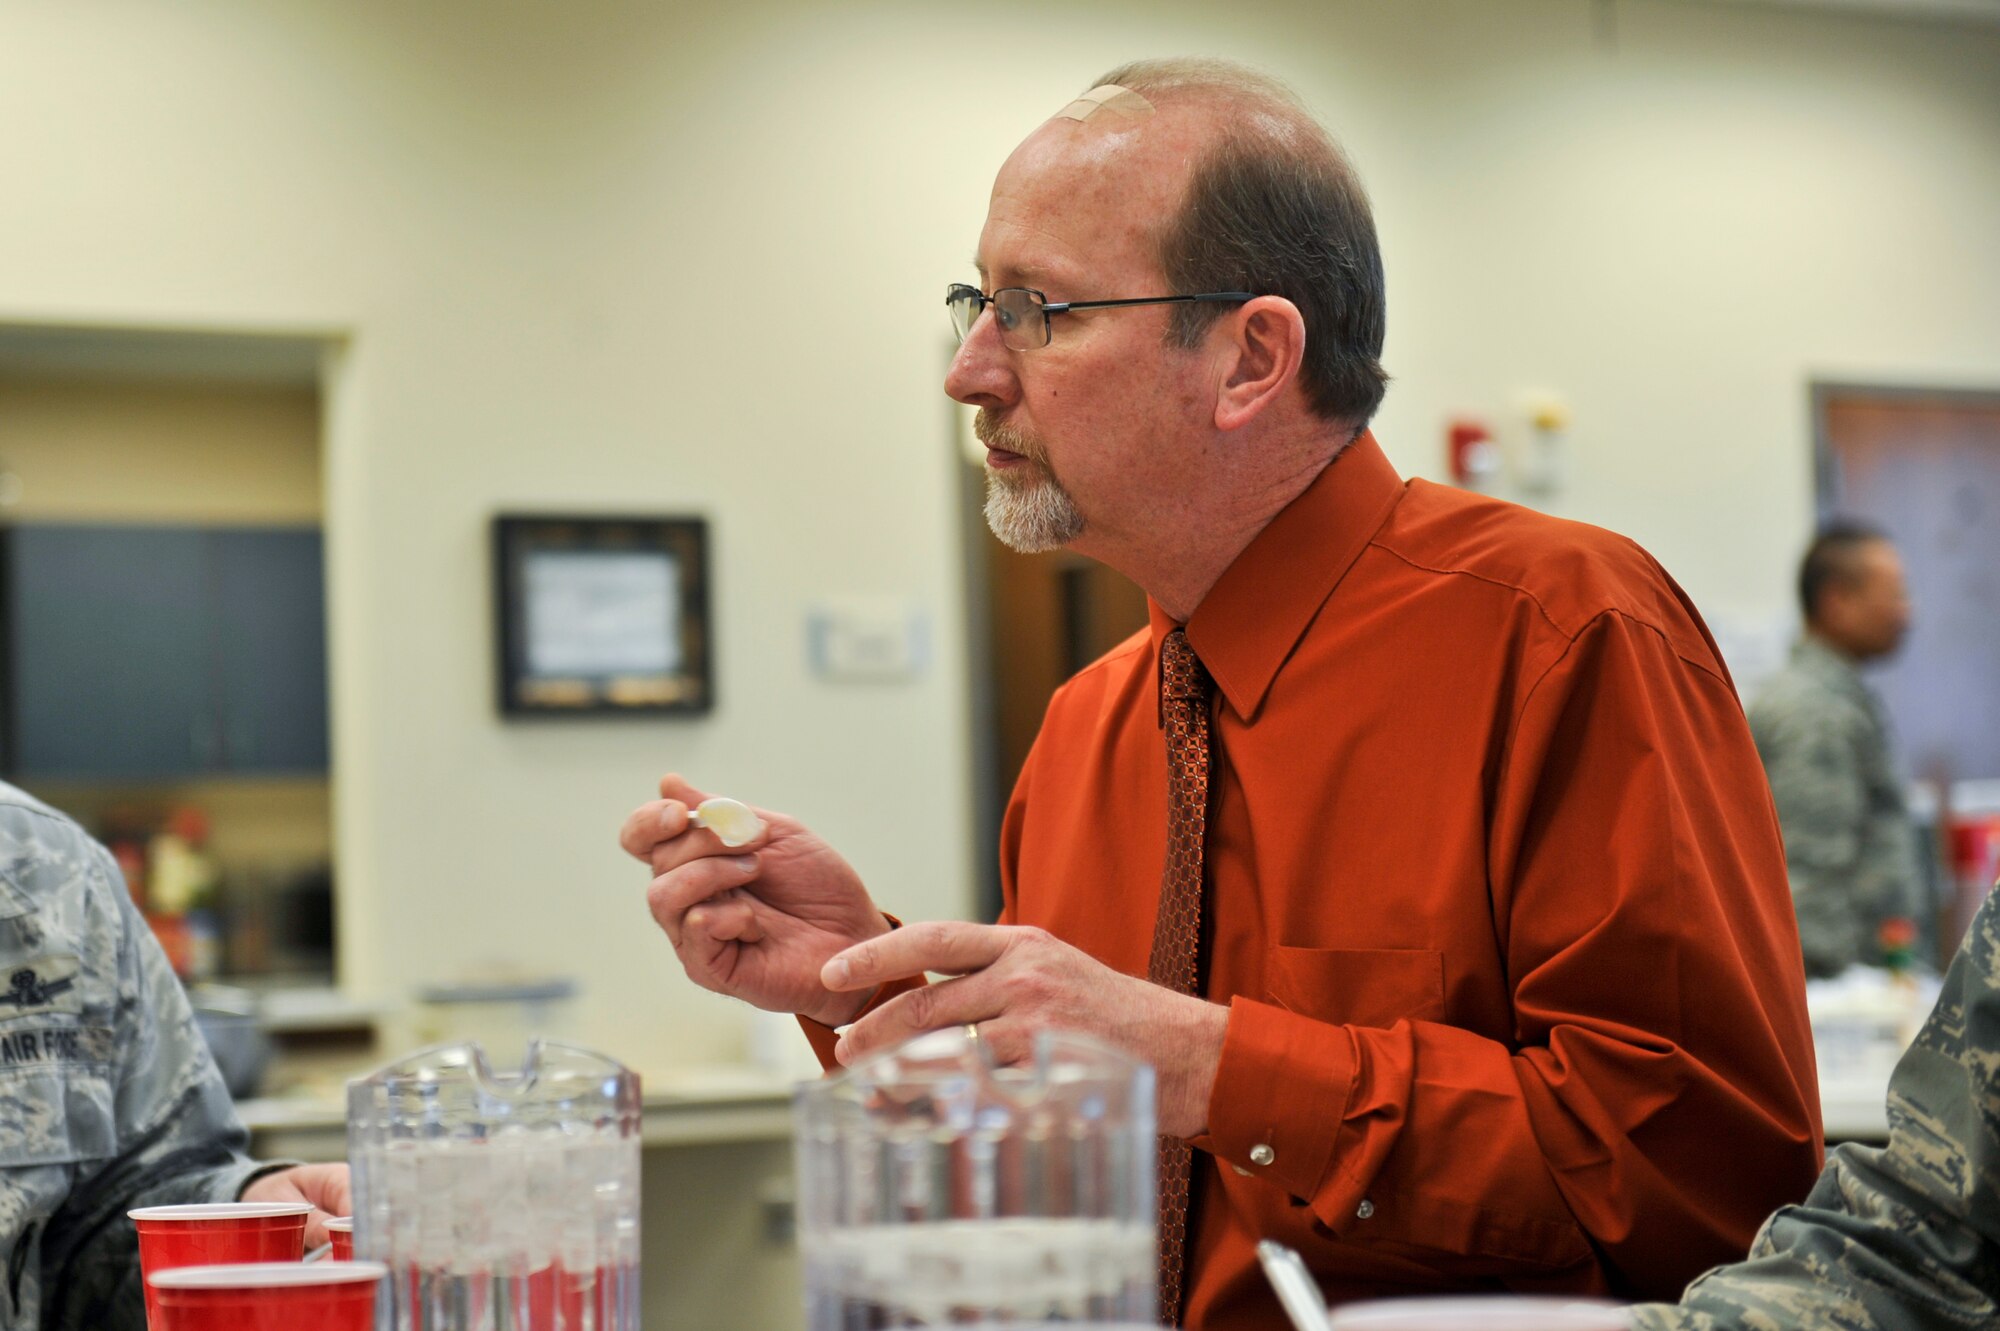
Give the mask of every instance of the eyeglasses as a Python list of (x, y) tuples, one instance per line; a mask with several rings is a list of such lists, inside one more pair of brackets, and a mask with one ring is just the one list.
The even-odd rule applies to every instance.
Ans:
[(1192, 302), (1242, 303), (1256, 298), (1252, 292), (1219, 292), (1140, 298), (1049, 303), (1041, 291), (1020, 287), (1006, 287), (987, 294), (968, 284), (950, 284), (945, 299), (955, 329), (962, 343), (986, 307), (992, 306), (1003, 345), (1014, 350), (1030, 350), (1047, 346), (1051, 340), (1050, 316), (1078, 310)]

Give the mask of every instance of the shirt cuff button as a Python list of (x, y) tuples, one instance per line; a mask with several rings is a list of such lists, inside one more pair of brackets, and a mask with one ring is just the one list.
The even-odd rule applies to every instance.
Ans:
[(1371, 1200), (1363, 1199), (1357, 1208), (1356, 1215), (1358, 1219), (1365, 1220), (1371, 1219), (1376, 1211)]
[(1248, 1157), (1253, 1164), (1260, 1166), (1268, 1166), (1275, 1161), (1275, 1151), (1269, 1144), (1259, 1143), (1250, 1149)]

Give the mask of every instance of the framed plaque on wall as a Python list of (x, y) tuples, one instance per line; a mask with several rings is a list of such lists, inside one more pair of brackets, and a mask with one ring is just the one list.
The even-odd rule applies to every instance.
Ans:
[(503, 714), (515, 716), (705, 712), (714, 704), (708, 599), (706, 520), (698, 517), (614, 517), (511, 514), (493, 519), (499, 702)]

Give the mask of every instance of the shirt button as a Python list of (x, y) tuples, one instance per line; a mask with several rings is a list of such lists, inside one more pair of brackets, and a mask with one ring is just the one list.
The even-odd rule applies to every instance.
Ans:
[(1356, 1217), (1363, 1220), (1371, 1219), (1376, 1211), (1371, 1200), (1363, 1199), (1356, 1210)]
[(1275, 1152), (1269, 1144), (1259, 1143), (1251, 1148), (1249, 1152), (1249, 1158), (1252, 1163), (1259, 1166), (1269, 1166), (1275, 1159)]
[(1232, 1164), (1231, 1167), (1237, 1175), (1247, 1177), (1251, 1176), (1251, 1171), (1239, 1165)]

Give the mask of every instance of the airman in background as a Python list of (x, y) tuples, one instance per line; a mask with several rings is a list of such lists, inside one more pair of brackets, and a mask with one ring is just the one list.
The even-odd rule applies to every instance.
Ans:
[(1880, 964), (1883, 926), (1925, 922), (1915, 838), (1892, 753), (1888, 722), (1880, 700), (1860, 677), (1859, 666), (1894, 653), (1908, 628), (1911, 609), (1896, 548), (1878, 529), (1846, 521), (1827, 527), (1814, 541), (1802, 564), (1799, 583), (1805, 626), (1788, 666), (1768, 680), (1748, 711), (1752, 734), (1767, 772), (1784, 837), (1790, 880), (1808, 976), (1831, 976), (1856, 963)]

